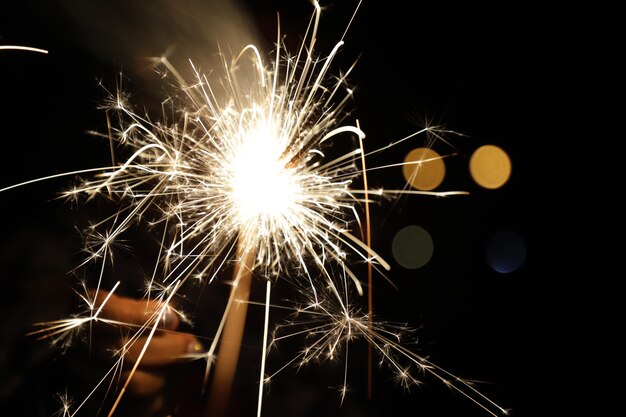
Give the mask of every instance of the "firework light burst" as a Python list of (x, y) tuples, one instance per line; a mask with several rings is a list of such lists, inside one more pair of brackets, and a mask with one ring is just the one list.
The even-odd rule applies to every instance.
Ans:
[[(205, 386), (220, 364), (220, 347), (235, 305), (256, 303), (237, 290), (253, 277), (266, 281), (264, 335), (259, 373), (258, 415), (262, 414), (263, 386), (289, 365), (300, 367), (312, 361), (348, 360), (348, 345), (361, 338), (394, 373), (399, 384), (407, 388), (419, 384), (423, 375), (430, 375), (470, 399), (492, 416), (507, 412), (478, 391), (473, 384), (446, 371), (404, 346), (399, 336), (410, 329), (405, 325), (377, 320), (370, 310), (359, 305), (371, 281), (352, 265), (365, 265), (386, 278), (391, 266), (371, 248), (368, 235), (369, 219), (363, 214), (369, 203), (383, 197), (409, 194), (452, 195), (464, 192), (424, 192), (407, 190), (369, 190), (367, 184), (367, 157), (419, 136), (443, 134), (437, 127), (424, 128), (375, 151), (365, 152), (365, 134), (347, 110), (353, 93), (347, 79), (353, 67), (340, 75), (334, 75), (333, 61), (343, 44), (343, 38), (323, 57), (315, 52), (321, 9), (317, 1), (301, 46), (294, 54), (285, 50), (279, 32), (275, 51), (267, 57), (252, 44), (231, 57), (221, 52), (222, 64), (207, 74), (191, 62), (194, 78), (188, 80), (165, 58), (155, 59), (155, 67), (179, 87), (165, 102), (159, 120), (135, 110), (123, 88), (111, 92), (103, 106), (109, 122), (112, 165), (52, 176), (89, 176), (63, 193), (62, 197), (80, 204), (99, 199), (112, 200), (118, 209), (84, 229), (84, 262), (77, 266), (98, 269), (96, 282), (82, 282), (85, 313), (42, 325), (33, 333), (60, 344), (69, 343), (96, 321), (129, 328), (127, 324), (101, 318), (102, 310), (121, 282), (105, 289), (105, 275), (119, 254), (115, 247), (127, 245), (126, 234), (134, 227), (148, 227), (159, 239), (159, 250), (143, 290), (146, 299), (159, 301), (161, 307), (141, 326), (133, 328), (125, 346), (115, 353), (114, 363), (86, 398), (70, 400), (66, 394), (61, 415), (80, 415), (81, 407), (97, 393), (117, 384), (128, 350), (141, 343), (139, 357), (116, 391), (114, 405), (106, 412), (112, 417), (165, 315), (176, 314), (184, 322), (186, 315), (173, 302), (186, 287), (200, 284), (209, 289), (221, 281), (228, 266), (236, 265), (223, 315), (206, 351), (189, 354), (187, 358), (205, 361)], [(265, 358), (281, 341), (306, 335), (301, 351), (278, 369), (266, 369)], [(298, 295), (289, 305), (274, 305), (270, 299), (273, 285), (294, 285)], [(291, 320), (270, 329), (271, 308), (287, 308), (294, 313)], [(348, 390), (347, 366), (340, 394), (343, 399)], [(0, 190), (4, 191), (45, 179), (41, 178)], [(350, 148), (337, 156), (336, 148)]]

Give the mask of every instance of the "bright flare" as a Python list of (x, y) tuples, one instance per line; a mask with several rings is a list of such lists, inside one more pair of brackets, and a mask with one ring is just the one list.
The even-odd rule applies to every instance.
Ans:
[(233, 173), (231, 182), (233, 203), (237, 208), (242, 221), (246, 223), (250, 222), (266, 229), (271, 223), (279, 221), (297, 210), (300, 188), (294, 170), (286, 168), (287, 162), (283, 156), (286, 150), (287, 141), (283, 140), (268, 128), (262, 126), (254, 129), (244, 136), (236, 148), (229, 169)]

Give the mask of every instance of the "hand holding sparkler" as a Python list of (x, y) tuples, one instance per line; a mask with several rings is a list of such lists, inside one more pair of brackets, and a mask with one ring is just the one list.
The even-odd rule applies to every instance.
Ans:
[[(11, 318), (0, 333), (1, 340), (12, 340), (7, 336), (14, 332), (22, 336), (30, 330), (31, 335), (50, 342), (54, 349), (46, 344), (34, 344), (33, 339), (21, 337), (0, 347), (0, 357), (6, 359), (0, 368), (0, 403), (10, 399), (19, 405), (24, 415), (36, 415), (34, 409), (46, 410), (51, 415), (58, 408), (60, 399), (64, 408), (72, 403), (76, 404), (74, 394), (57, 398), (52, 394), (66, 384), (89, 391), (98, 385), (93, 383), (98, 371), (107, 369), (115, 362), (113, 387), (119, 388), (128, 380), (127, 395), (121, 406), (126, 410), (132, 407), (134, 416), (151, 416), (168, 404), (171, 389), (178, 391), (176, 373), (182, 361), (201, 355), (202, 345), (195, 336), (181, 331), (183, 320), (174, 309), (172, 303), (121, 296), (118, 292), (85, 287), (78, 298), (66, 276), (73, 252), (71, 242), (67, 233), (48, 223), (54, 218), (60, 224), (63, 220), (47, 214), (14, 232), (7, 231), (8, 243), (0, 246), (0, 283), (7, 298), (2, 307), (2, 316)], [(152, 322), (162, 312), (158, 328), (149, 343), (147, 333), (138, 331), (148, 322)], [(90, 412), (101, 404), (95, 401), (80, 407), (84, 415), (95, 415)], [(48, 322), (61, 315), (68, 318), (54, 321), (52, 328), (41, 328), (35, 323)], [(132, 369), (137, 362), (144, 345), (148, 346), (139, 365), (131, 376)], [(51, 355), (66, 352), (54, 361), (50, 361)], [(73, 343), (90, 338), (90, 344)], [(23, 405), (27, 400), (33, 411)], [(29, 369), (30, 373), (24, 377), (24, 369)], [(125, 360), (116, 362), (121, 355)]]
[[(100, 330), (100, 337), (109, 338), (114, 337), (115, 348), (125, 350), (125, 360), (132, 366), (138, 359), (146, 342), (146, 335), (131, 341), (119, 336), (119, 328), (127, 327), (131, 328), (144, 325), (149, 318), (165, 307), (164, 313), (159, 325), (160, 330), (154, 336), (143, 356), (140, 367), (136, 370), (130, 381), (128, 388), (129, 392), (139, 396), (155, 395), (165, 386), (166, 380), (164, 373), (164, 368), (178, 361), (187, 355), (202, 352), (203, 346), (193, 334), (176, 332), (180, 321), (173, 309), (156, 300), (136, 299), (117, 295), (101, 289), (94, 297), (97, 305), (104, 305), (100, 316), (106, 325), (97, 326)], [(122, 374), (123, 380), (128, 378), (130, 370), (125, 370)], [(119, 322), (119, 326), (111, 325)]]
[[(125, 405), (138, 410), (142, 415), (151, 416), (163, 410), (166, 404), (165, 392), (168, 385), (170, 367), (185, 359), (197, 357), (203, 350), (203, 346), (194, 335), (177, 331), (181, 322), (173, 308), (169, 304), (155, 300), (138, 299), (117, 295), (114, 287), (113, 291), (88, 289), (83, 298), (94, 313), (90, 315), (91, 319), (91, 342), (100, 346), (108, 346), (108, 349), (99, 349), (89, 353), (91, 366), (97, 368), (99, 362), (107, 366), (111, 358), (110, 351), (114, 358), (123, 357), (124, 361), (116, 362), (115, 373), (119, 375), (118, 384), (122, 385), (130, 400), (125, 401)], [(146, 328), (146, 323), (158, 320), (155, 332), (143, 332), (137, 329)]]

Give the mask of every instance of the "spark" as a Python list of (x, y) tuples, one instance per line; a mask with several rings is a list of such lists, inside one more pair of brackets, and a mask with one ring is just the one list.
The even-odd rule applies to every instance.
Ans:
[(45, 54), (48, 54), (48, 51), (44, 49), (29, 46), (13, 45), (0, 45), (0, 50), (19, 50), (33, 52)]
[[(410, 349), (402, 342), (405, 337), (412, 336), (416, 331), (405, 323), (384, 321), (371, 318), (369, 314), (350, 302), (351, 297), (347, 294), (343, 294), (342, 300), (333, 289), (327, 287), (325, 293), (318, 292), (315, 299), (307, 286), (296, 283), (300, 295), (297, 300), (299, 307), (292, 307), (292, 319), (276, 327), (271, 344), (276, 345), (289, 339), (305, 338), (306, 345), (298, 354), (269, 376), (273, 378), (295, 363), (299, 368), (312, 363), (322, 363), (326, 361), (338, 361), (342, 356), (344, 363), (348, 363), (348, 346), (359, 340), (367, 342), (379, 356), (381, 365), (388, 367), (393, 374), (396, 382), (406, 391), (426, 383), (418, 375), (428, 375), (452, 390), (467, 398), (493, 417), (508, 414), (506, 410), (479, 391), (475, 386), (474, 381), (459, 377), (435, 364), (426, 357)], [(341, 393), (342, 400), (346, 392), (345, 370)], [(341, 292), (350, 290), (345, 287)]]
[[(141, 343), (138, 356), (116, 397), (108, 416), (113, 415), (166, 311), (172, 311), (184, 320), (184, 312), (175, 309), (171, 300), (186, 286), (200, 281), (209, 286), (220, 280), (224, 268), (234, 263), (247, 271), (238, 274), (209, 350), (188, 355), (184, 358), (206, 361), (205, 384), (219, 354), (217, 350), (234, 303), (255, 304), (235, 296), (240, 280), (253, 274), (266, 280), (265, 316), (257, 416), (261, 416), (263, 387), (287, 366), (304, 366), (311, 362), (347, 360), (349, 344), (363, 339), (393, 371), (398, 383), (407, 389), (420, 383), (416, 373), (427, 373), (464, 395), (496, 417), (502, 409), (466, 382), (400, 344), (400, 334), (409, 330), (406, 325), (374, 321), (371, 312), (362, 312), (350, 299), (364, 294), (362, 280), (352, 266), (356, 259), (384, 276), (391, 266), (372, 249), (369, 235), (363, 239), (363, 223), (358, 213), (378, 198), (415, 194), (439, 196), (466, 194), (458, 191), (432, 192), (390, 189), (369, 190), (364, 176), (369, 172), (386, 167), (365, 167), (365, 158), (423, 134), (444, 134), (444, 129), (429, 127), (367, 154), (364, 150), (365, 135), (357, 120), (349, 124), (347, 107), (354, 93), (347, 80), (354, 65), (337, 77), (329, 75), (346, 33), (324, 58), (314, 52), (321, 9), (317, 0), (301, 47), (294, 56), (284, 50), (279, 31), (273, 58), (267, 63), (255, 45), (248, 45), (231, 59), (221, 52), (221, 66), (207, 74), (189, 62), (194, 77), (187, 81), (166, 57), (155, 60), (181, 88), (165, 101), (169, 107), (159, 121), (136, 111), (123, 91), (110, 92), (104, 104), (113, 159), (111, 166), (54, 175), (3, 188), (0, 192), (62, 175), (95, 174), (60, 195), (71, 201), (113, 200), (120, 209), (84, 230), (85, 258), (79, 266), (98, 265), (95, 293), (81, 296), (88, 308), (83, 315), (42, 324), (32, 334), (57, 341), (98, 321), (128, 329), (131, 335), (115, 354), (115, 363), (89, 395), (119, 375), (125, 354), (134, 343)], [(106, 272), (119, 252), (113, 249), (126, 247), (125, 234), (135, 225), (147, 225), (161, 236), (152, 274), (145, 282), (145, 298), (160, 300), (164, 305), (140, 327), (99, 318), (108, 298), (96, 303)], [(295, 284), (301, 297), (295, 303), (293, 320), (277, 326), (269, 340), (270, 287), (284, 282)], [(306, 345), (280, 369), (267, 375), (265, 357), (278, 342), (305, 335)], [(86, 402), (87, 397), (72, 411), (70, 401), (64, 401), (62, 416), (74, 416)], [(340, 392), (342, 400), (349, 394), (346, 366)], [(332, 145), (340, 142), (352, 148), (338, 156)], [(8, 47), (42, 52), (35, 48)]]
[(73, 401), (70, 397), (67, 391), (63, 393), (59, 393), (58, 395), (58, 399), (60, 403), (61, 401), (61, 409), (55, 414), (59, 417), (66, 417), (70, 416), (70, 411), (73, 405)]

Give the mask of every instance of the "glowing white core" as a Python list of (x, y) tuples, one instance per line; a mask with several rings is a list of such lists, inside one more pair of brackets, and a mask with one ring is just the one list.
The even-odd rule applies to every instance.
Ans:
[(270, 220), (285, 215), (295, 202), (299, 189), (290, 169), (286, 168), (286, 162), (283, 155), (286, 143), (267, 128), (258, 128), (248, 134), (237, 146), (232, 162), (232, 197), (243, 221), (257, 220)]

